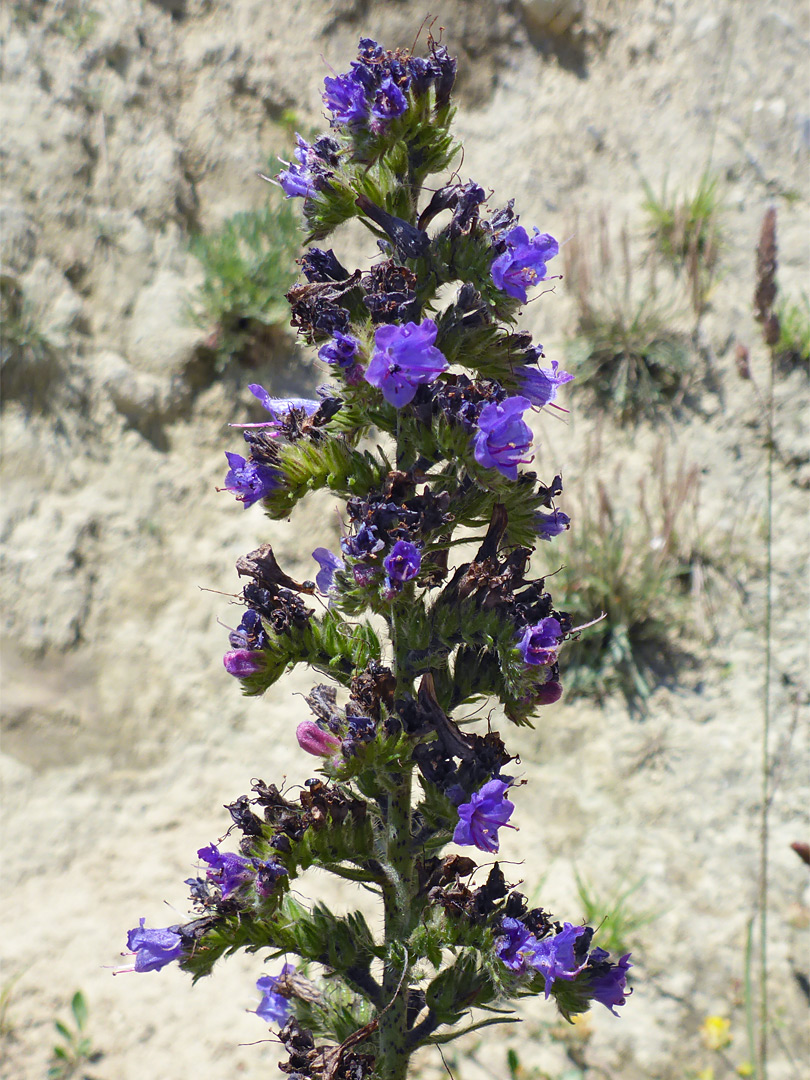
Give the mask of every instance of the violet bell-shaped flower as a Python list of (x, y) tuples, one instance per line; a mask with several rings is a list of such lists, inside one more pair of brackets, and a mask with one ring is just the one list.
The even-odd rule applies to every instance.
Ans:
[(548, 234), (540, 234), (538, 228), (530, 239), (524, 227), (517, 225), (510, 229), (500, 240), (506, 245), (506, 251), (495, 258), (491, 265), (491, 276), (496, 287), (524, 303), (527, 301), (527, 287), (536, 285), (546, 277), (546, 262), (558, 254), (559, 246), (556, 240)]
[(242, 428), (268, 426), (276, 425), (293, 410), (303, 410), (308, 417), (314, 415), (320, 407), (320, 402), (314, 399), (296, 398), (274, 398), (259, 384), (249, 384), (248, 388), (253, 395), (272, 416), (272, 420), (257, 424), (231, 425)]
[(365, 122), (368, 112), (368, 105), (364, 86), (358, 81), (354, 72), (332, 77), (326, 77), (324, 81), (325, 90), (322, 96), (325, 106), (332, 115), (332, 126), (345, 125), (359, 125)]
[(326, 363), (338, 366), (343, 369), (353, 366), (361, 343), (353, 335), (344, 334), (339, 331), (334, 331), (332, 340), (321, 346), (318, 352), (318, 357)]
[(417, 546), (407, 541), (399, 540), (393, 546), (390, 553), (383, 561), (383, 566), (386, 572), (385, 587), (386, 592), (393, 594), (399, 591), (405, 583), (415, 578), (419, 571), (421, 564), (421, 554)]
[(504, 797), (510, 786), (507, 782), (495, 778), (483, 785), (479, 792), (472, 793), (469, 802), (460, 804), (457, 808), (459, 819), (453, 835), (453, 842), (460, 845), (473, 845), (484, 851), (495, 852), (499, 850), (498, 829), (506, 825), (514, 810), (514, 804)]
[(234, 493), (245, 509), (270, 495), (279, 485), (280, 474), (275, 468), (248, 460), (236, 453), (225, 451), (230, 468), (225, 477), (223, 489)]
[(334, 589), (334, 576), (336, 571), (345, 569), (345, 561), (325, 547), (318, 547), (312, 553), (312, 557), (320, 564), (320, 569), (315, 578), (316, 586), (321, 594), (326, 595)]
[(294, 965), (285, 964), (279, 976), (262, 976), (257, 980), (256, 989), (262, 994), (262, 998), (254, 1013), (268, 1023), (284, 1024), (292, 1013), (292, 1008), (287, 997), (276, 991), (276, 987), (281, 978), (296, 971)]
[(538, 539), (548, 541), (569, 529), (570, 525), (570, 516), (555, 508), (549, 513), (537, 511), (534, 517), (534, 523)]
[(537, 624), (525, 627), (517, 647), (524, 661), (528, 665), (539, 666), (550, 665), (556, 662), (559, 649), (562, 644), (563, 633), (559, 621), (551, 616), (543, 619)]
[(298, 197), (307, 198), (314, 196), (316, 192), (312, 174), (308, 166), (307, 154), (311, 146), (296, 132), (296, 147), (294, 154), (298, 164), (293, 164), (282, 160), (282, 164), (287, 164), (287, 169), (279, 173), (276, 178), (284, 193), (286, 198)]
[(504, 917), (501, 922), (502, 936), (495, 939), (495, 953), (508, 968), (515, 972), (522, 972), (526, 970), (538, 941), (534, 934), (519, 919)]
[(380, 389), (386, 401), (398, 408), (409, 403), (413, 398), (419, 385), (431, 382), (449, 366), (445, 357), (434, 344), (438, 332), (435, 322), (426, 318), (421, 324), (409, 322), (404, 325), (380, 325), (375, 332), (375, 350), (364, 376), (370, 384)]
[(376, 123), (372, 122), (372, 127), (379, 132), (387, 121), (400, 116), (406, 111), (408, 104), (406, 96), (392, 78), (388, 77), (384, 80), (376, 91), (371, 107), (371, 114), (375, 119)]
[(588, 947), (594, 931), (588, 927), (564, 923), (563, 931), (553, 936), (537, 941), (531, 952), (529, 962), (533, 968), (543, 975), (545, 983), (544, 991), (546, 1000), (550, 996), (555, 980), (559, 978), (572, 981), (587, 965)]
[(519, 379), (522, 393), (530, 400), (533, 406), (541, 408), (555, 401), (558, 388), (574, 378), (572, 374), (559, 370), (559, 365), (557, 361), (552, 361), (550, 367), (527, 367), (519, 372)]
[(517, 465), (531, 461), (526, 455), (532, 443), (532, 432), (521, 416), (532, 405), (528, 398), (515, 396), (506, 398), (501, 402), (490, 402), (482, 409), (477, 422), (478, 430), (474, 440), (474, 455), (477, 462), (487, 468), (498, 468), (501, 473), (511, 480), (517, 480)]
[(145, 918), (141, 918), (138, 927), (127, 932), (127, 949), (136, 956), (133, 965), (116, 969), (113, 974), (135, 971), (142, 972), (159, 970), (180, 957), (182, 945), (182, 938), (170, 928), (148, 929), (144, 928)]
[(244, 856), (228, 852), (220, 852), (216, 845), (212, 844), (197, 851), (198, 858), (209, 865), (206, 874), (207, 879), (218, 885), (221, 891), (222, 899), (226, 899), (240, 887), (253, 879), (255, 875), (255, 869), (252, 860)]
[(590, 953), (587, 969), (583, 972), (583, 978), (587, 983), (589, 996), (603, 1005), (615, 1016), (619, 1016), (615, 1009), (625, 1004), (627, 998), (632, 991), (627, 989), (626, 980), (627, 970), (633, 966), (630, 962), (630, 953), (626, 954), (615, 964), (609, 960), (609, 954), (605, 949), (597, 948)]

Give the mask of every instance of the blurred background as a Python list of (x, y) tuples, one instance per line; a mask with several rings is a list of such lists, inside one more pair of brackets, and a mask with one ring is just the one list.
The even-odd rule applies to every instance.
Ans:
[[(539, 475), (563, 474), (571, 530), (537, 553), (532, 569), (552, 574), (555, 601), (585, 622), (604, 609), (610, 618), (561, 655), (565, 696), (530, 728), (505, 734), (528, 782), (502, 853), (533, 900), (568, 920), (602, 923), (598, 944), (634, 954), (634, 993), (617, 1021), (602, 1009), (569, 1026), (539, 1001), (524, 1010), (524, 1024), (419, 1059), (420, 1078), (706, 1080), (766, 1074), (756, 1063), (765, 1025), (770, 1080), (807, 1076), (809, 870), (791, 845), (809, 842), (807, 769), (808, 395), (808, 207), (810, 10), (802, 1), (717, 0), (437, 0), (429, 14), (459, 63), (456, 135), (465, 144), (460, 179), (472, 178), (563, 244), (554, 283), (525, 308), (523, 324), (576, 379), (559, 396), (568, 412), (534, 416)], [(288, 523), (271, 523), (216, 490), (241, 439), (226, 424), (252, 418), (251, 381), (277, 394), (312, 395), (324, 372), (287, 325), (283, 294), (295, 278), (299, 212), (259, 178), (304, 135), (325, 128), (320, 96), (324, 74), (346, 70), (362, 35), (391, 48), (412, 46), (428, 10), (404, 0), (8, 0), (2, 12), (2, 295), (3, 907), (0, 1076), (12, 1080), (88, 1076), (100, 1080), (218, 1080), (275, 1076), (276, 1049), (253, 1009), (262, 957), (235, 956), (195, 988), (179, 970), (111, 978), (130, 927), (182, 921), (197, 850), (226, 832), (225, 804), (249, 790), (252, 777), (299, 784), (309, 773), (293, 737), (311, 679), (298, 670), (260, 700), (244, 700), (222, 667), (239, 556), (269, 540), (288, 573), (314, 577), (313, 547), (335, 545), (339, 520), (330, 501), (313, 497)], [(777, 294), (763, 325), (755, 319), (756, 249), (765, 212), (776, 210)], [(349, 228), (330, 240), (344, 264), (368, 266), (375, 244)], [(301, 886), (342, 907), (359, 901), (313, 874)], [(769, 957), (763, 1000), (758, 942), (764, 897)], [(767, 889), (761, 878), (763, 836), (769, 845)]]

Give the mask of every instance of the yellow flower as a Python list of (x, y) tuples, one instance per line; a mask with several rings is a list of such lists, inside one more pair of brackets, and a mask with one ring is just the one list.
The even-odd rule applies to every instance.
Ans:
[(710, 1050), (718, 1051), (731, 1044), (730, 1023), (728, 1019), (718, 1016), (709, 1016), (704, 1021), (700, 1030), (705, 1046)]

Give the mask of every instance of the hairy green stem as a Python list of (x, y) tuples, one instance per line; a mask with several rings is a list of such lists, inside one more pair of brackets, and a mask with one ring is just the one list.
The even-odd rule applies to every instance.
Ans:
[(387, 883), (383, 890), (385, 927), (385, 956), (382, 993), (383, 1008), (379, 1015), (379, 1053), (376, 1072), (387, 1080), (406, 1080), (410, 1050), (407, 1043), (407, 1002), (409, 962), (406, 945), (410, 931), (411, 903), (413, 892), (414, 864), (411, 837), (411, 794), (412, 772), (399, 774), (395, 787), (390, 792), (385, 811), (385, 835)]

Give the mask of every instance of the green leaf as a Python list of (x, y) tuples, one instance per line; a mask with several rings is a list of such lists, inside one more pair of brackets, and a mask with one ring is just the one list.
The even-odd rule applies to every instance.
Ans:
[(88, 1011), (85, 999), (81, 991), (76, 991), (71, 1001), (71, 1010), (75, 1019), (79, 1031), (83, 1030), (86, 1024), (88, 1016)]

